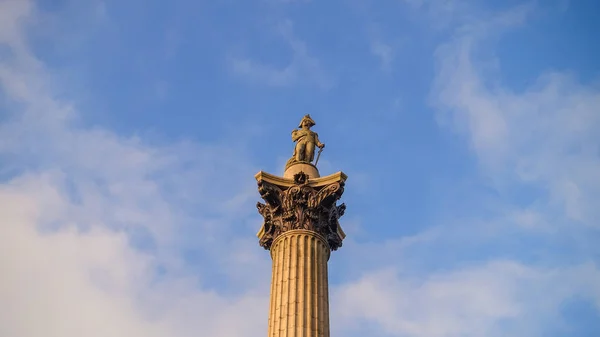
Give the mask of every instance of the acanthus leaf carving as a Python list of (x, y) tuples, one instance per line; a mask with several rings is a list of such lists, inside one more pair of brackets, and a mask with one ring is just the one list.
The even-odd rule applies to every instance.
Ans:
[(273, 240), (282, 233), (294, 229), (305, 229), (315, 231), (326, 238), (331, 249), (335, 250), (341, 246), (342, 240), (338, 233), (339, 219), (344, 213), (346, 205), (342, 204), (338, 206), (336, 202), (341, 198), (344, 188), (343, 181), (336, 182), (320, 187), (311, 187), (308, 183), (308, 176), (301, 171), (294, 176), (294, 186), (284, 188), (262, 180), (258, 180), (259, 192), (266, 204), (258, 203), (257, 207), (264, 220), (263, 231), (259, 244), (266, 249), (270, 249)]

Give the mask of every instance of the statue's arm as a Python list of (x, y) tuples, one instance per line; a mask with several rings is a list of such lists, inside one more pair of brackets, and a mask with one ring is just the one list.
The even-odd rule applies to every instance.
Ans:
[(295, 142), (302, 139), (304, 137), (306, 137), (306, 133), (302, 132), (299, 131), (301, 130), (295, 130), (293, 131), (292, 132), (292, 140)]
[(298, 130), (293, 130), (292, 133), (292, 141), (296, 142), (301, 136), (298, 134)]
[(317, 147), (322, 148), (326, 147), (325, 146), (325, 144), (320, 142), (319, 137), (318, 139), (318, 135), (316, 132), (314, 135), (315, 139), (315, 143)]

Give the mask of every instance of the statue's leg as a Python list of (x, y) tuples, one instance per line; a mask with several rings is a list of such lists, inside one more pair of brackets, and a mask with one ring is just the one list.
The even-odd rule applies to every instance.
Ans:
[(299, 161), (305, 161), (305, 148), (306, 148), (304, 143), (301, 143), (299, 142), (296, 147), (296, 160)]
[(313, 161), (314, 157), (315, 144), (313, 143), (307, 143), (305, 147), (306, 149), (306, 161), (311, 162)]

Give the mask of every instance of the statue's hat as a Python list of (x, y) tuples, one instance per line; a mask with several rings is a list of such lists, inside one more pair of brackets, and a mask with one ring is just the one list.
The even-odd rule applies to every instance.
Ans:
[(311, 118), (309, 114), (306, 114), (302, 119), (299, 124), (299, 128), (300, 126), (301, 128), (303, 123), (306, 119), (311, 125), (312, 126), (316, 125), (315, 121)]

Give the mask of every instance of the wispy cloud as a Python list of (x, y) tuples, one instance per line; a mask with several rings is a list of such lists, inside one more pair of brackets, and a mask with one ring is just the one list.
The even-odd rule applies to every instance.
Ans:
[[(117, 134), (105, 128), (85, 126), (76, 97), (55, 94), (70, 88), (60, 88), (47, 65), (35, 53), (27, 32), (44, 27), (33, 1), (0, 1), (0, 83), (3, 114), (0, 126), (0, 220), (0, 244), (8, 253), (0, 256), (3, 275), (0, 285), (0, 335), (23, 337), (45, 336), (197, 336), (263, 336), (267, 328), (269, 256), (256, 245), (255, 233), (260, 220), (255, 212), (256, 192), (252, 176), (258, 169), (248, 157), (236, 125), (230, 125), (238, 142), (203, 143), (188, 141), (151, 143), (143, 136)], [(567, 334), (573, 323), (563, 321), (563, 303), (575, 299), (600, 307), (600, 273), (596, 258), (600, 194), (598, 144), (600, 93), (597, 87), (580, 82), (575, 75), (548, 70), (533, 85), (518, 92), (491, 75), (481, 49), (493, 55), (489, 41), (524, 23), (532, 9), (526, 5), (499, 15), (479, 16), (463, 8), (462, 1), (411, 1), (432, 23), (447, 14), (446, 28), (462, 21), (434, 55), (437, 70), (430, 100), (437, 113), (441, 133), (454, 132), (460, 135), (476, 160), (476, 175), (468, 177), (486, 189), (469, 196), (476, 201), (462, 214), (432, 209), (431, 220), (414, 227), (414, 236), (397, 237), (397, 203), (392, 189), (385, 226), (349, 213), (342, 224), (350, 235), (332, 259), (331, 307), (333, 334), (412, 336), (545, 336), (549, 329)], [(280, 87), (308, 84), (329, 89), (334, 83), (308, 39), (300, 39), (289, 20), (277, 27), (277, 34), (293, 53), (289, 63), (281, 67), (234, 55), (228, 64), (237, 77), (251, 82)], [(380, 34), (359, 43), (357, 49), (369, 47), (383, 68), (391, 65), (396, 55), (393, 36)], [(388, 177), (350, 173), (351, 188), (366, 189), (377, 183), (388, 184)], [(177, 93), (174, 81), (164, 88), (158, 83), (156, 93), (171, 96)], [(343, 115), (357, 127), (371, 115)], [(350, 86), (341, 92), (341, 100), (363, 88)], [(112, 6), (99, 10), (104, 20), (111, 20)], [(323, 172), (336, 167), (323, 158)], [(364, 66), (363, 59), (347, 61), (354, 66)], [(387, 99), (377, 91), (372, 100)], [(517, 198), (526, 189), (527, 201)], [(357, 153), (354, 144), (347, 153)], [(335, 104), (328, 99), (318, 104)]]
[(306, 42), (297, 37), (294, 33), (292, 20), (285, 20), (277, 26), (276, 32), (291, 49), (292, 53), (291, 59), (287, 65), (283, 67), (279, 67), (269, 64), (260, 63), (248, 58), (233, 56), (229, 59), (229, 64), (233, 72), (239, 76), (248, 80), (273, 86), (288, 86), (303, 83), (310, 83), (315, 84), (322, 89), (326, 89), (330, 88), (335, 84), (332, 78), (322, 66), (319, 60), (309, 52)]
[(425, 277), (414, 276), (402, 270), (387, 269), (368, 275), (353, 283), (342, 287), (336, 291), (334, 304), (341, 308), (338, 319), (343, 322), (344, 328), (350, 330), (359, 329), (370, 321), (376, 322), (378, 328), (386, 334), (397, 336), (529, 336), (543, 335), (546, 323), (558, 318), (561, 302), (574, 296), (585, 296), (598, 300), (599, 289), (593, 284), (600, 281), (600, 271), (592, 264), (556, 270), (534, 268), (510, 261), (497, 260), (479, 266), (432, 274)]
[[(413, 237), (368, 244), (348, 242), (354, 263), (371, 266), (352, 282), (335, 288), (333, 305), (340, 308), (338, 331), (352, 330), (398, 336), (541, 336), (553, 331), (568, 331), (573, 327), (561, 320), (563, 304), (573, 298), (590, 300), (596, 308), (600, 308), (599, 268), (594, 258), (599, 251), (592, 244), (600, 235), (598, 228), (600, 214), (594, 205), (600, 203), (600, 158), (598, 154), (600, 116), (597, 112), (600, 95), (598, 88), (580, 83), (574, 76), (550, 71), (541, 75), (534, 86), (518, 92), (502, 84), (481, 68), (486, 62), (480, 51), (505, 31), (522, 25), (533, 7), (525, 5), (491, 17), (467, 21), (457, 27), (455, 35), (439, 47), (435, 55), (438, 68), (430, 98), (438, 113), (439, 126), (463, 134), (478, 161), (482, 184), (493, 189), (495, 196), (490, 203), (473, 204), (467, 217), (436, 219), (439, 223)], [(536, 189), (534, 201), (525, 203), (512, 196), (532, 186)], [(530, 253), (536, 257), (535, 262), (525, 256)], [(492, 211), (472, 209), (488, 206)]]
[[(520, 92), (499, 86), (491, 87), (487, 85), (473, 56), (486, 32), (494, 33), (521, 23), (530, 7), (521, 7), (484, 24), (470, 26), (456, 36), (454, 41), (440, 48), (437, 53), (441, 71), (436, 81), (436, 90), (433, 94), (433, 101), (440, 109), (440, 118), (465, 134), (481, 163), (483, 170), (494, 177), (498, 188), (505, 189), (511, 184), (536, 186), (544, 190), (547, 197), (546, 206), (552, 209), (560, 206), (565, 220), (584, 223), (591, 226), (597, 226), (600, 214), (595, 206), (600, 200), (600, 176), (596, 173), (600, 168), (597, 145), (600, 140), (596, 131), (600, 126), (600, 117), (596, 108), (600, 101), (600, 92), (597, 88), (579, 83), (573, 75), (549, 71), (539, 77), (533, 86)], [(538, 209), (543, 213), (550, 214), (543, 209)]]
[(382, 70), (388, 72), (391, 70), (392, 63), (394, 56), (394, 50), (390, 45), (378, 40), (371, 43), (371, 53), (380, 59), (381, 65)]
[[(206, 257), (217, 256), (223, 272), (235, 275), (245, 269), (266, 267), (261, 259), (241, 258), (235, 249), (228, 249), (222, 240), (240, 240), (239, 247), (246, 241), (232, 237), (231, 222), (245, 219), (251, 213), (235, 211), (241, 209), (253, 210), (248, 188), (255, 188), (247, 179), (255, 170), (239, 149), (224, 145), (187, 143), (150, 145), (140, 138), (120, 136), (102, 128), (87, 128), (76, 123), (79, 115), (76, 104), (56, 97), (51, 76), (29, 46), (26, 32), (37, 18), (34, 4), (26, 1), (3, 1), (1, 5), (0, 46), (9, 53), (0, 66), (0, 84), (9, 104), (11, 114), (0, 127), (0, 154), (11, 162), (9, 179), (0, 183), (0, 243), (9, 254), (1, 254), (0, 263), (4, 276), (0, 284), (0, 335), (25, 337), (32, 336), (194, 336), (201, 330), (204, 336), (245, 335), (260, 336), (266, 327), (262, 319), (266, 316), (268, 287), (255, 287), (245, 279), (242, 294), (223, 296), (215, 283), (207, 282), (209, 275), (214, 278), (210, 258), (199, 259), (197, 264), (188, 265), (183, 253), (189, 250)], [(231, 316), (237, 317), (235, 325), (228, 322)], [(251, 239), (253, 229), (246, 229)]]

